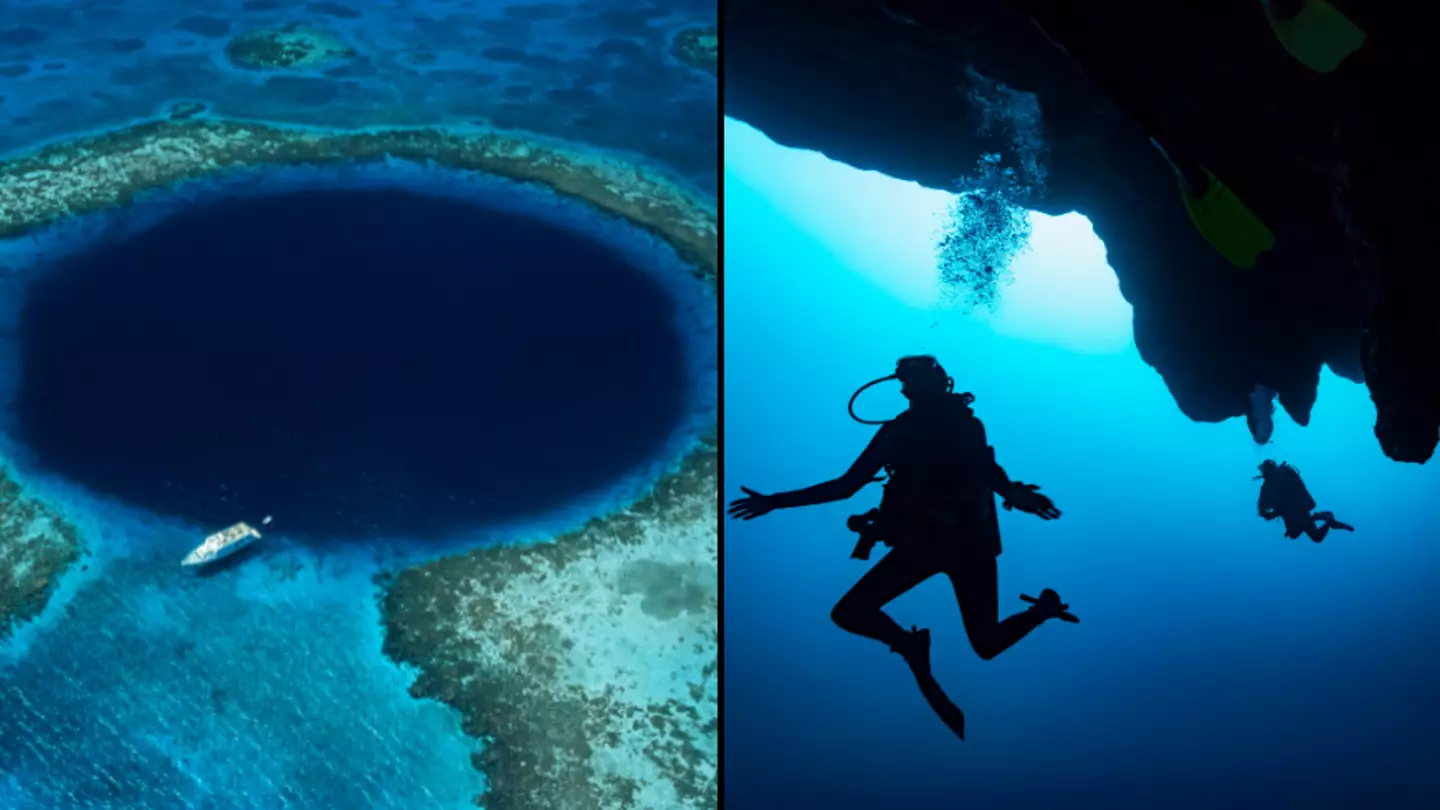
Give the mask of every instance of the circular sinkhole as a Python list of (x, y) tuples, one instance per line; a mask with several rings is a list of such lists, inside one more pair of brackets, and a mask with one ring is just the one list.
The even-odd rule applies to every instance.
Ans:
[(658, 456), (687, 416), (688, 369), (673, 297), (654, 276), (583, 233), (525, 215), (408, 190), (372, 189), (303, 191), (195, 205), (137, 234), (72, 255), (29, 285), (19, 320), (19, 378), (12, 407), (12, 435), (38, 468), (142, 509), (212, 527), (273, 514), (286, 533), (320, 539), (393, 537), (434, 538), (545, 513), (615, 483)]

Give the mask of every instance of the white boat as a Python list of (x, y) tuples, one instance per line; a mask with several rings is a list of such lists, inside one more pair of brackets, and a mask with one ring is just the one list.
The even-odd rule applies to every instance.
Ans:
[[(207, 536), (202, 544), (191, 551), (182, 561), (182, 566), (197, 566), (207, 564), (229, 556), (262, 537), (261, 533), (253, 527), (243, 521)], [(268, 515), (261, 524), (266, 525), (272, 520)]]

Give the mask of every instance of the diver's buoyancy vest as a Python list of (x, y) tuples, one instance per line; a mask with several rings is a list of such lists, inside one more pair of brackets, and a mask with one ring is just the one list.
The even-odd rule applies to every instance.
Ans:
[(984, 436), (983, 426), (960, 394), (952, 403), (919, 416), (908, 410), (890, 423), (893, 443), (886, 469), (889, 475), (879, 511), (891, 530), (886, 543), (897, 547), (916, 542), (926, 545), (936, 541), (942, 546), (997, 556), (1002, 553), (996, 506), (989, 479), (993, 471), (994, 458)]
[(1274, 505), (1278, 513), (1282, 515), (1293, 512), (1309, 514), (1317, 505), (1295, 468), (1284, 466), (1272, 474), (1274, 480), (1267, 480), (1262, 487), (1269, 488), (1268, 497), (1269, 502)]
[(887, 482), (882, 507), (899, 508), (947, 505), (962, 500), (978, 501), (989, 494), (988, 474), (993, 463), (981, 424), (959, 394), (939, 408), (919, 414), (910, 410), (905, 411), (890, 424), (892, 448), (886, 468), (890, 478)]

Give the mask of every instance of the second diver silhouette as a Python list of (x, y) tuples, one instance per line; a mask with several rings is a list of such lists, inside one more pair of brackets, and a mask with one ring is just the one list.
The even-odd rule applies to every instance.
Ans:
[(1353, 527), (1336, 519), (1331, 511), (1312, 512), (1317, 504), (1301, 479), (1298, 470), (1286, 463), (1266, 459), (1259, 467), (1261, 475), (1255, 478), (1263, 481), (1258, 503), (1259, 516), (1269, 521), (1278, 517), (1283, 520), (1287, 539), (1298, 539), (1303, 533), (1317, 544), (1323, 541), (1331, 530), (1354, 531)]
[(970, 407), (973, 395), (953, 392), (953, 381), (932, 356), (913, 356), (900, 359), (894, 374), (864, 385), (855, 395), (880, 382), (897, 378), (911, 406), (891, 421), (863, 423), (882, 425), (858, 459), (842, 477), (803, 489), (766, 495), (741, 486), (745, 496), (730, 503), (731, 517), (749, 521), (775, 510), (847, 500), (876, 478), (882, 468), (889, 474), (880, 508), (851, 519), (850, 526), (862, 536), (852, 556), (868, 560), (869, 546), (881, 541), (892, 549), (832, 608), (831, 619), (844, 630), (885, 643), (905, 659), (929, 705), (958, 737), (965, 739), (964, 713), (945, 695), (931, 672), (929, 629), (904, 630), (881, 609), (932, 576), (944, 573), (952, 584), (969, 641), (982, 660), (993, 659), (1049, 619), (1079, 622), (1054, 590), (1044, 589), (1038, 597), (1020, 596), (1031, 606), (1002, 620), (999, 616), (997, 562), (1001, 549), (994, 495), (1000, 495), (1007, 510), (1014, 508), (1051, 521), (1062, 514), (1037, 486), (1011, 481), (996, 461), (982, 424)]

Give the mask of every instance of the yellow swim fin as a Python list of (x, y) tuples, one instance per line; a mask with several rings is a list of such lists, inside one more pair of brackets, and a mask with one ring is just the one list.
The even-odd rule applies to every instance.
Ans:
[(1299, 13), (1287, 20), (1277, 20), (1268, 2), (1262, 2), (1267, 20), (1280, 42), (1293, 57), (1313, 70), (1322, 73), (1330, 73), (1337, 69), (1346, 58), (1360, 49), (1365, 42), (1366, 33), (1326, 0), (1305, 0)]
[(1259, 255), (1274, 246), (1274, 234), (1234, 193), (1207, 170), (1203, 170), (1208, 180), (1208, 188), (1202, 196), (1192, 198), (1187, 192), (1184, 182), (1179, 185), (1188, 211), (1198, 230), (1221, 254), (1237, 267), (1248, 268), (1254, 265)]

